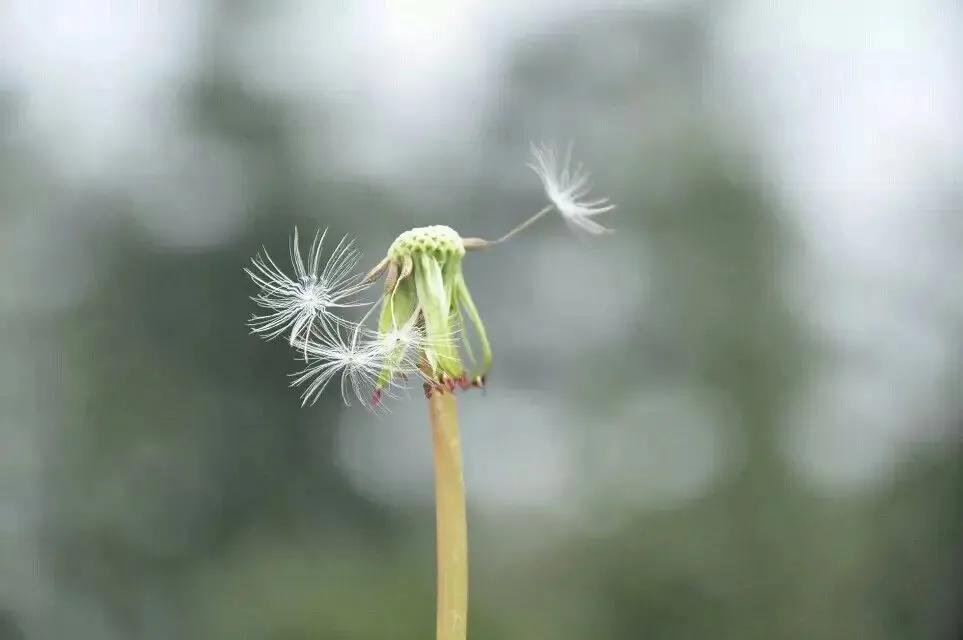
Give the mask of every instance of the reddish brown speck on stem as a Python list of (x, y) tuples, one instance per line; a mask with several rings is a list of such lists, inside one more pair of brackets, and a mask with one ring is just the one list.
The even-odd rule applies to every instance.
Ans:
[(423, 383), (423, 388), (426, 399), (430, 399), (436, 394), (443, 395), (447, 393), (454, 393), (459, 389), (463, 391), (473, 388), (480, 388), (484, 393), (486, 385), (486, 376), (477, 376), (470, 380), (466, 374), (463, 374), (457, 378), (453, 378), (449, 376), (445, 375), (440, 376), (437, 382), (427, 382)]

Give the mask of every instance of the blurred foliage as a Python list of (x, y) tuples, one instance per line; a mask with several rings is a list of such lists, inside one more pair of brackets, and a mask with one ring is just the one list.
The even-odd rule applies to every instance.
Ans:
[[(707, 27), (699, 12), (675, 14), (599, 13), (591, 22), (521, 42), (504, 82), (504, 101), (489, 115), (491, 153), (551, 130), (572, 131), (613, 146), (621, 242), (636, 249), (641, 260), (624, 268), (646, 273), (651, 304), (624, 319), (630, 338), (583, 359), (575, 376), (553, 378), (589, 430), (622, 400), (652, 390), (686, 386), (711, 394), (735, 419), (734, 460), (711, 492), (675, 508), (632, 511), (592, 483), (592, 467), (585, 465), (584, 495), (571, 496), (603, 520), (616, 513), (615, 526), (591, 532), (543, 514), (473, 512), (472, 638), (673, 638), (950, 638), (956, 613), (944, 600), (958, 595), (961, 506), (958, 450), (951, 446), (904, 464), (889, 486), (866, 494), (818, 495), (796, 479), (780, 453), (780, 420), (818, 357), (783, 294), (785, 265), (800, 251), (793, 231), (755, 168), (730, 148), (703, 101)], [(301, 127), (335, 126), (322, 112), (309, 126), (292, 117), (284, 103), (251, 90), (231, 72), (220, 46), (248, 15), (226, 7), (212, 17), (205, 61), (184, 98), (193, 135), (221, 141), (241, 159), (252, 191), (250, 222), (228, 243), (198, 251), (159, 248), (127, 214), (138, 200), (122, 191), (81, 196), (73, 206), (116, 213), (96, 220), (76, 239), (97, 255), (99, 279), (81, 302), (43, 321), (43, 330), (58, 336), (60, 375), (52, 428), (43, 438), (38, 525), (32, 534), (43, 590), (25, 595), (0, 575), (0, 638), (271, 638), (429, 638), (433, 627), (433, 519), (429, 509), (385, 506), (358, 492), (335, 462), (334, 439), (342, 409), (335, 393), (305, 411), (287, 385), (290, 354), (246, 334), (250, 289), (240, 269), (260, 244), (279, 248), (292, 226), (328, 225), (387, 238), (416, 219), (379, 184), (314, 178), (302, 169), (294, 145)], [(491, 196), (455, 185), (448, 198), (472, 204), (468, 210), (419, 212), (493, 229), (515, 215)], [(489, 301), (510, 283), (517, 255), (474, 275)], [(606, 39), (643, 52), (616, 66), (595, 44)], [(0, 148), (0, 167), (17, 167), (18, 150)]]

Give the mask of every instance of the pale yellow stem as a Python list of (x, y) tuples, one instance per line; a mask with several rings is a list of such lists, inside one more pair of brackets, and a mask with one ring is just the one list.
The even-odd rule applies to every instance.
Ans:
[(435, 391), (429, 399), (429, 406), (434, 458), (436, 506), (437, 592), (437, 640), (465, 640), (467, 631), (468, 581), (467, 526), (461, 450), (457, 419), (457, 408), (454, 394)]

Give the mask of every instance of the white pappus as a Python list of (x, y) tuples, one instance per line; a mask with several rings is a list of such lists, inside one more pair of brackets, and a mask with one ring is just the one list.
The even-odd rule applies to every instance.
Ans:
[(356, 295), (367, 287), (354, 272), (361, 254), (346, 237), (342, 238), (322, 267), (321, 259), (323, 243), (327, 232), (317, 233), (310, 247), (306, 263), (302, 257), (298, 232), (296, 228), (290, 243), (290, 256), (294, 273), (291, 277), (279, 267), (264, 248), (252, 260), (252, 267), (243, 270), (260, 288), (261, 292), (250, 299), (266, 310), (265, 314), (252, 316), (248, 324), (252, 332), (266, 339), (272, 339), (288, 332), (290, 345), (305, 344), (316, 320), (324, 326), (335, 327), (346, 322), (333, 310), (361, 306)]
[(605, 197), (588, 200), (592, 185), (589, 172), (579, 163), (572, 167), (572, 144), (569, 144), (563, 157), (559, 157), (554, 147), (544, 144), (531, 144), (531, 152), (535, 160), (528, 165), (540, 178), (547, 196), (570, 227), (594, 235), (600, 235), (613, 232), (591, 218), (612, 210), (616, 207)]

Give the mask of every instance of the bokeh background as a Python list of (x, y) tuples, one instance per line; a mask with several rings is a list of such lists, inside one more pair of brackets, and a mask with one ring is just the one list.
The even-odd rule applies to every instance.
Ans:
[(297, 367), (288, 348), (247, 335), (253, 289), (241, 269), (262, 244), (282, 258), (293, 226), (354, 235), (373, 265), (396, 234), (415, 225), (448, 223), (467, 235), (496, 236), (544, 205), (537, 179), (526, 167), (529, 140), (574, 141), (602, 193), (620, 205), (607, 219), (617, 235), (586, 243), (553, 217), (497, 251), (469, 256), (465, 271), (496, 351), (488, 394), (466, 393), (461, 402), (471, 541), (472, 639), (894, 639), (960, 637), (963, 576), (963, 481), (960, 464), (963, 309), (963, 10), (955, 0), (574, 2), (570, 0), (422, 2), (6, 0), (0, 6), (0, 639), (426, 639), (434, 628), (433, 493), (426, 409), (417, 392), (381, 419), (330, 394), (304, 410), (286, 375)]

